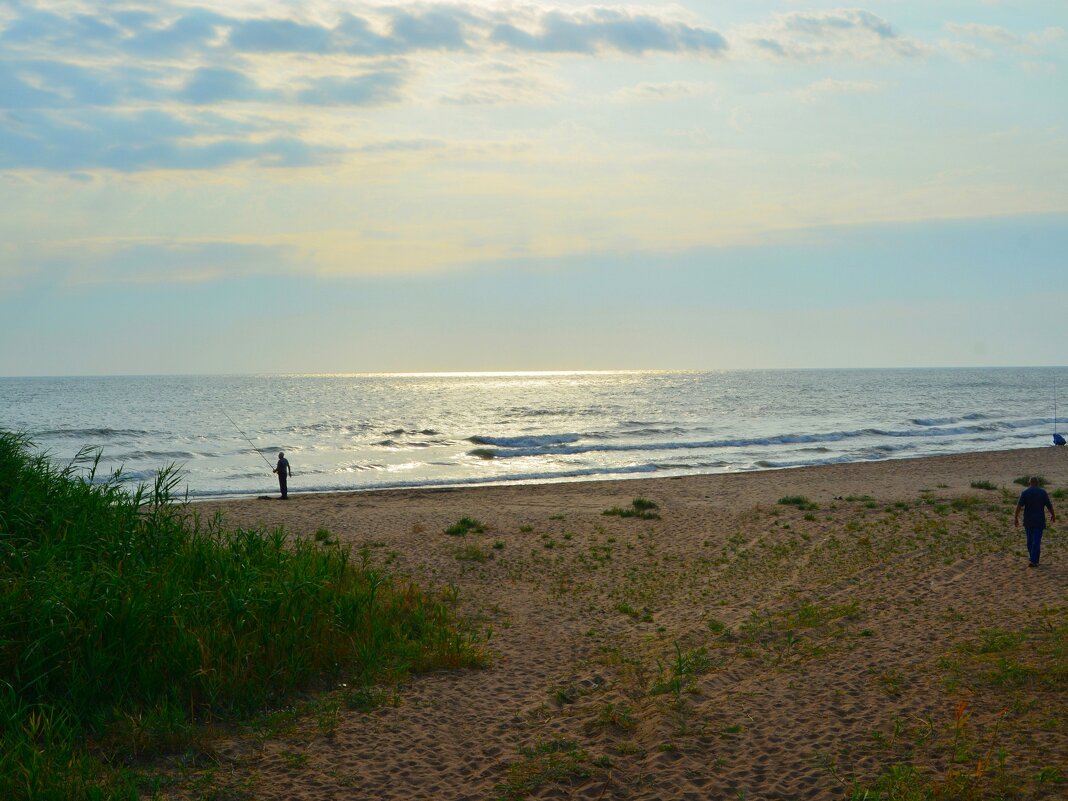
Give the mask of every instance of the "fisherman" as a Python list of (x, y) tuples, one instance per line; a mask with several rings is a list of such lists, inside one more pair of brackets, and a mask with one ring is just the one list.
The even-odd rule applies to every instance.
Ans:
[(287, 499), (287, 478), (292, 476), (292, 472), (288, 461), (285, 457), (283, 452), (279, 452), (277, 464), (273, 471), (278, 477), (281, 496), (282, 501)]
[(1045, 510), (1049, 509), (1051, 526), (1056, 520), (1055, 510), (1047, 492), (1039, 486), (1040, 482), (1037, 477), (1030, 477), (1029, 486), (1020, 494), (1014, 517), (1014, 526), (1018, 528), (1021, 510), (1024, 514), (1024, 520), (1029, 558), (1029, 567), (1037, 568), (1039, 563), (1041, 540), (1046, 525)]

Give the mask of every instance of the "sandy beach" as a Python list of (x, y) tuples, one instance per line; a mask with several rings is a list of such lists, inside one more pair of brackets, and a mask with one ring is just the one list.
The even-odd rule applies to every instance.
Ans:
[[(488, 635), (489, 668), (413, 676), (399, 687), (394, 704), (308, 716), (284, 731), (221, 739), (211, 745), (218, 764), (186, 775), (175, 794), (193, 798), (210, 786), (229, 797), (323, 801), (327, 799), (836, 799), (873, 784), (894, 765), (911, 766), (916, 781), (948, 786), (967, 773), (987, 788), (1012, 787), (1019, 798), (1063, 798), (1068, 770), (1068, 681), (1047, 669), (1063, 662), (1068, 562), (1061, 527), (1046, 531), (1041, 568), (1028, 570), (1023, 530), (1011, 526), (1018, 476), (1041, 474), (1052, 492), (1068, 486), (1068, 449), (1046, 448), (683, 478), (301, 496), (299, 470), (290, 483), (291, 499), (206, 502), (189, 507), (203, 517), (219, 514), (227, 526), (279, 526), (304, 537), (324, 528), (380, 565), (457, 598), (459, 610)], [(633, 509), (636, 497), (656, 503), (649, 518), (603, 514), (612, 509)], [(467, 516), (485, 529), (452, 536), (444, 531)]]

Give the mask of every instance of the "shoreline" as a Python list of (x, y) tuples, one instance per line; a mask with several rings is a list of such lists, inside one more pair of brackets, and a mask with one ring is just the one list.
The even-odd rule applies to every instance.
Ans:
[[(936, 477), (940, 467), (952, 472), (967, 464), (980, 471), (991, 460), (1001, 466), (1000, 482), (1007, 484), (1027, 472), (1029, 465), (1035, 473), (1063, 468), (1068, 470), (1068, 449), (1049, 445), (1033, 447), (986, 451), (970, 451), (935, 455), (888, 457), (882, 459), (717, 472), (705, 472), (655, 476), (641, 475), (600, 478), (581, 477), (540, 480), (514, 480), (488, 479), (484, 481), (459, 480), (450, 483), (358, 489), (338, 489), (301, 491), (290, 484), (290, 500), (297, 498), (387, 496), (395, 494), (435, 493), (538, 488), (626, 486), (654, 487), (660, 482), (709, 482), (714, 483), (783, 474), (844, 475), (859, 470), (864, 473), (871, 472), (876, 476), (909, 466), (918, 467), (917, 475)], [(238, 495), (201, 496), (188, 498), (189, 504), (237, 504), (270, 498), (276, 501), (277, 487), (271, 487), (263, 491)], [(978, 476), (972, 480), (994, 480), (985, 476)], [(1064, 457), (1058, 460), (1058, 452)]]

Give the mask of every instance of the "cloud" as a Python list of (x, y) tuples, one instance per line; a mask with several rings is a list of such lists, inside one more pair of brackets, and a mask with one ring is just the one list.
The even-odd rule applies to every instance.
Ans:
[(295, 137), (244, 138), (223, 135), (206, 142), (202, 134), (218, 120), (208, 120), (206, 124), (197, 124), (174, 114), (159, 111), (119, 112), (108, 110), (88, 110), (75, 115), (44, 110), (0, 113), (0, 169), (37, 169), (67, 171), (105, 169), (123, 172), (163, 169), (183, 170), (216, 168), (243, 162), (254, 162), (263, 166), (288, 167), (325, 163), (336, 159), (339, 154), (335, 149), (311, 145)]
[(193, 71), (179, 95), (181, 99), (193, 104), (213, 104), (225, 101), (241, 101), (270, 99), (273, 95), (265, 91), (253, 80), (235, 69), (203, 67)]
[(757, 52), (777, 58), (807, 60), (840, 58), (867, 59), (894, 57), (912, 58), (926, 54), (926, 46), (915, 40), (901, 36), (889, 22), (868, 11), (856, 9), (839, 9), (821, 12), (794, 12), (776, 15), (769, 24), (742, 27), (737, 33)]
[(349, 105), (375, 105), (397, 100), (404, 80), (402, 75), (394, 70), (348, 77), (329, 76), (315, 80), (307, 87), (295, 93), (294, 99), (301, 104), (330, 106)]
[(210, 49), (219, 36), (219, 32), (228, 24), (228, 17), (201, 8), (181, 9), (180, 16), (163, 19), (147, 11), (121, 12), (115, 13), (115, 21), (122, 25), (127, 34), (120, 45), (125, 52), (152, 58), (175, 57), (188, 53)]
[(249, 19), (238, 23), (230, 30), (229, 42), (237, 51), (277, 53), (281, 52), (296, 53), (322, 53), (333, 52), (330, 29), (315, 25), (305, 25), (289, 19)]
[(463, 50), (469, 47), (466, 30), (466, 24), (475, 20), (470, 13), (454, 9), (430, 10), (418, 13), (403, 11), (396, 12), (391, 21), (391, 31), (395, 39), (405, 47), (412, 50)]
[(712, 93), (716, 90), (712, 83), (696, 81), (670, 81), (668, 82), (642, 82), (615, 92), (613, 98), (625, 101), (636, 99), (647, 100), (665, 100), (684, 97), (692, 97)]
[(544, 53), (568, 53), (589, 54), (601, 51), (612, 50), (631, 55), (642, 55), (649, 52), (665, 52), (717, 54), (727, 49), (727, 41), (721, 34), (708, 28), (694, 27), (682, 22), (607, 8), (599, 8), (586, 11), (571, 12), (549, 11), (535, 15), (526, 23), (507, 21), (496, 24), (489, 38), (493, 43), (512, 49)]
[(821, 97), (829, 95), (856, 94), (869, 94), (881, 91), (883, 85), (877, 82), (844, 80), (828, 78), (814, 82), (803, 88), (792, 92), (794, 96), (807, 103), (815, 102)]
[(1001, 26), (976, 23), (958, 23), (950, 22), (945, 25), (946, 30), (950, 33), (967, 38), (979, 40), (995, 45), (999, 45), (1019, 52), (1030, 53), (1039, 53), (1045, 45), (1061, 42), (1067, 36), (1064, 28), (1054, 26), (1048, 27), (1039, 32), (1017, 33)]
[(288, 245), (267, 245), (242, 242), (153, 239), (134, 241), (83, 241), (27, 245), (23, 247), (17, 264), (9, 264), (12, 254), (0, 250), (0, 269), (12, 279), (22, 273), (48, 275), (51, 283), (86, 284), (119, 283), (185, 283), (238, 277), (243, 275), (268, 274), (292, 270), (301, 264), (298, 249)]

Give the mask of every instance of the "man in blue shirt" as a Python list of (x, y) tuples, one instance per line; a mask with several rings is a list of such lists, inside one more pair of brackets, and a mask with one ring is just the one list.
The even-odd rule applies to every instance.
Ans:
[(1041, 540), (1046, 523), (1045, 518), (1045, 509), (1049, 510), (1051, 524), (1055, 523), (1056, 519), (1054, 508), (1047, 492), (1039, 486), (1039, 481), (1038, 477), (1031, 477), (1029, 483), (1029, 487), (1022, 492), (1017, 504), (1014, 517), (1014, 526), (1019, 527), (1021, 510), (1023, 511), (1029, 557), (1029, 567), (1036, 568), (1039, 563)]

